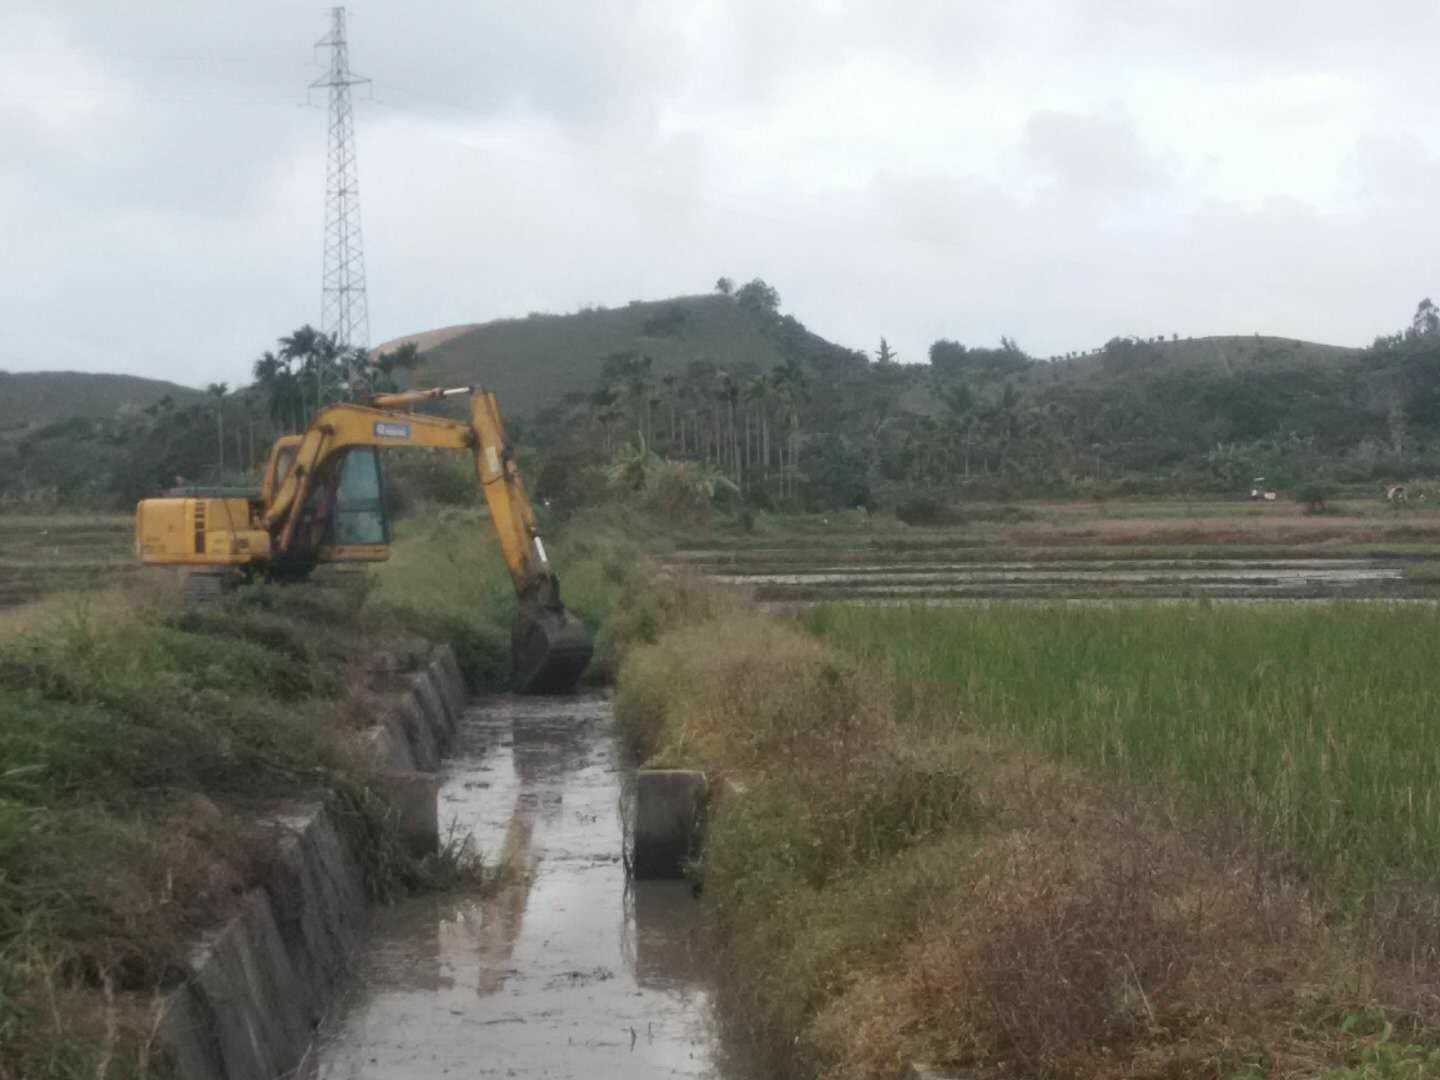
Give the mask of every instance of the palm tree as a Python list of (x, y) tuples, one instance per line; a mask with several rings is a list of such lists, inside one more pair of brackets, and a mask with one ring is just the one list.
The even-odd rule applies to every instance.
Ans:
[(789, 464), (787, 471), (783, 451), (781, 456), (782, 482), (782, 495), (786, 494), (786, 481), (788, 477), (788, 494), (794, 496), (796, 489), (796, 475), (798, 468), (799, 422), (799, 406), (804, 397), (807, 380), (803, 367), (794, 357), (789, 357), (773, 370), (778, 395), (788, 422)]
[[(714, 406), (713, 383), (717, 376), (717, 368), (711, 359), (698, 359), (687, 363), (685, 375), (688, 385), (688, 394), (694, 403), (692, 414), (697, 447), (706, 462), (712, 461), (712, 446), (718, 451), (719, 440), (718, 429), (718, 411)], [(708, 428), (704, 422), (707, 416), (712, 420)]]
[(667, 448), (669, 452), (673, 453), (676, 436), (676, 411), (678, 376), (673, 372), (668, 372), (661, 377), (661, 382), (664, 387), (664, 398), (669, 406), (669, 438)]
[(305, 404), (302, 384), (292, 371), (293, 358), (267, 351), (254, 363), (253, 372), (258, 383), (265, 389), (267, 396), (267, 412), (270, 420), (285, 430), (298, 431), (303, 425)]
[(376, 380), (377, 388), (397, 391), (400, 387), (395, 377), (396, 373), (403, 372), (409, 376), (423, 361), (416, 343), (412, 341), (404, 344), (393, 350), (380, 354), (377, 358), (374, 366), (378, 373)]
[[(303, 376), (311, 371), (319, 340), (323, 335), (312, 326), (305, 324), (291, 334), (278, 340), (281, 358), (285, 363), (286, 373), (294, 373), (294, 365), (299, 364), (300, 385), (298, 386), (300, 410), (303, 415), (307, 406)], [(317, 393), (316, 408), (319, 404), (318, 395), (319, 384), (316, 382)], [(297, 417), (297, 427), (301, 423)]]
[(967, 479), (970, 474), (970, 434), (973, 427), (978, 399), (967, 383), (960, 383), (941, 392), (941, 397), (945, 407), (947, 429), (953, 440), (959, 442), (964, 475)]
[(730, 458), (732, 477), (737, 486), (740, 486), (743, 478), (740, 451), (735, 420), (736, 406), (740, 403), (741, 393), (740, 386), (732, 376), (724, 372), (717, 372), (720, 381), (718, 397), (725, 404), (727, 417), (727, 441), (726, 452)]
[(752, 378), (746, 388), (746, 399), (754, 405), (759, 420), (760, 434), (760, 462), (763, 475), (768, 476), (771, 458), (770, 447), (769, 416), (771, 405), (776, 395), (776, 383), (770, 374), (762, 373)]
[(614, 387), (606, 385), (599, 388), (589, 396), (588, 402), (592, 415), (601, 428), (604, 452), (607, 457), (611, 454), (610, 424), (621, 415), (614, 407), (618, 399), (618, 394)]
[(224, 432), (223, 421), (224, 399), (228, 391), (228, 385), (224, 383), (212, 383), (207, 386), (207, 394), (214, 398), (216, 403), (218, 458), (217, 471), (217, 479), (223, 478), (224, 468)]
[(355, 363), (355, 351), (364, 356), (363, 350), (342, 350), (331, 337), (307, 324), (279, 340), (281, 358), (292, 363), (299, 361), (300, 400), (303, 413), (307, 398), (304, 384), (309, 383), (314, 387), (314, 410), (323, 407), (331, 395), (327, 393), (327, 387), (346, 380), (349, 367)]

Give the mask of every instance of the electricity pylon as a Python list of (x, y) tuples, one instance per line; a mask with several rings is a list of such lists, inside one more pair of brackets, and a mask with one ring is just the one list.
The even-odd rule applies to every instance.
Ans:
[[(331, 31), (316, 43), (316, 47), (329, 46), (329, 65), (326, 74), (309, 85), (329, 90), (329, 111), (321, 330), (332, 340), (342, 361), (354, 350), (368, 347), (369, 330), (353, 112), (350, 87), (371, 81), (350, 72), (344, 6), (331, 8)], [(315, 368), (317, 397), (320, 404), (348, 395), (343, 363), (318, 363)]]

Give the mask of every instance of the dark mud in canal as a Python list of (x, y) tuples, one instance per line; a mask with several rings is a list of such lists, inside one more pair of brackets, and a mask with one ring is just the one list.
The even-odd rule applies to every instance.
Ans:
[(312, 1076), (404, 1080), (432, 1077), (724, 1077), (739, 1080), (739, 1073), (721, 1068), (703, 962), (696, 939), (698, 908), (686, 883), (628, 883), (622, 856), (621, 798), (626, 772), (611, 734), (612, 707), (598, 695), (566, 698), (490, 699), (469, 710), (457, 753), (447, 765), (440, 794), (441, 821), (473, 833), (488, 860), (508, 859), (517, 871), (496, 894), (485, 897), (452, 894), (416, 900), (377, 913), (348, 999), (316, 1050)]

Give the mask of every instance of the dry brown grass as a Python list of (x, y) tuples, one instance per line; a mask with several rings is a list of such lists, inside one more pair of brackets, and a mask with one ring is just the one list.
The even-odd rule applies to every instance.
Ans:
[(838, 678), (825, 646), (774, 620), (753, 612), (709, 620), (670, 631), (651, 647), (634, 650), (621, 669), (616, 709), (635, 743), (655, 755), (657, 764), (667, 762), (751, 769), (764, 768), (783, 742), (795, 734), (793, 722), (826, 717), (835, 707), (817, 692), (822, 684)]
[(885, 1077), (900, 1058), (940, 1061), (1004, 1075), (1058, 1076), (1225, 1075), (1255, 1065), (1276, 1076), (1315, 1075), (1342, 1050), (1335, 1034), (1345, 1013), (1380, 1001), (1402, 1010), (1430, 992), (1403, 978), (1342, 921), (1334, 901), (1219, 824), (1185, 821), (1162, 799), (1010, 750), (985, 748), (973, 758), (989, 819), (960, 851), (937, 847), (952, 871), (940, 877), (906, 944), (890, 961), (865, 971), (817, 1012), (805, 1036), (831, 1077)]
[(0, 608), (0, 640), (20, 634), (45, 631), (67, 618), (82, 617), (114, 625), (136, 622), (161, 608), (174, 605), (179, 595), (179, 578), (171, 571), (157, 570), (120, 577), (113, 583), (98, 588), (57, 593), (13, 607)]
[(721, 804), (712, 821), (703, 868), (707, 912), (717, 938), (729, 1022), (763, 1050), (765, 1075), (820, 1075), (846, 1080), (892, 1078), (912, 1059), (935, 1062), (984, 1076), (1225, 1076), (1251, 1068), (1272, 1076), (1312, 1076), (1344, 1062), (1356, 1043), (1338, 1032), (1345, 1015), (1377, 1005), (1415, 1037), (1440, 1038), (1440, 916), (1419, 889), (1374, 903), (1362, 914), (1219, 813), (1202, 815), (1168, 791), (1142, 789), (982, 736), (972, 724), (867, 667), (844, 663), (796, 626), (742, 610), (725, 610), (664, 632), (653, 645), (632, 647), (622, 669), (616, 709), (659, 763), (707, 767), (745, 780), (746, 795)]

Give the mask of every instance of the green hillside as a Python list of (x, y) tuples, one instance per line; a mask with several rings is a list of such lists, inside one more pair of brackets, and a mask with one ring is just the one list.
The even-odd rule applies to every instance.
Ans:
[(180, 405), (203, 398), (201, 391), (165, 381), (126, 375), (70, 372), (42, 372), (12, 373), (0, 372), (0, 432), (39, 427), (60, 420), (74, 418), (102, 419), (114, 416), (119, 409), (128, 406), (144, 408), (169, 395)]
[[(1275, 366), (1319, 367), (1332, 366), (1356, 355), (1362, 350), (1293, 339), (1255, 334), (1249, 335), (1213, 336), (1175, 340), (1141, 341), (1137, 344), (1153, 348), (1155, 358), (1173, 369), (1217, 369), (1222, 372), (1233, 373), (1243, 368)], [(1099, 369), (1103, 364), (1108, 350), (1098, 349), (1071, 359), (1068, 365), (1078, 372)], [(1063, 364), (1067, 360), (1062, 357), (1057, 360)]]
[[(416, 374), (417, 385), (479, 384), (495, 391), (512, 415), (530, 415), (571, 393), (588, 393), (595, 389), (604, 356), (631, 350), (654, 358), (656, 374), (681, 370), (691, 361), (708, 359), (724, 370), (765, 371), (784, 361), (781, 345), (758, 321), (730, 299), (716, 294), (632, 303), (623, 308), (590, 310), (568, 315), (538, 315), (416, 333), (392, 343), (416, 342), (424, 362)], [(1354, 357), (1360, 350), (1273, 336), (1233, 335), (1158, 341), (1132, 341), (1147, 361), (1172, 371), (1193, 370), (1231, 374), (1247, 369), (1328, 368)], [(1054, 358), (1053, 368), (1076, 378), (1114, 374), (1116, 350), (1112, 347)], [(907, 378), (900, 407), (922, 415), (940, 411), (928, 378)], [(808, 334), (821, 349), (839, 348)], [(917, 377), (928, 364), (909, 368)]]
[[(417, 372), (417, 385), (481, 385), (496, 392), (510, 415), (529, 415), (571, 393), (589, 393), (595, 389), (605, 356), (629, 350), (653, 357), (656, 374), (681, 370), (689, 361), (710, 360), (723, 369), (769, 370), (785, 359), (773, 337), (765, 335), (761, 325), (730, 298), (716, 295), (683, 297), (651, 302), (633, 302), (624, 308), (591, 310), (569, 315), (541, 315), (483, 323), (427, 349), (422, 346), (423, 364)], [(834, 347), (810, 335), (823, 349)]]
[[(0, 373), (0, 508), (9, 498), (78, 499), (82, 485), (88, 501), (110, 505), (119, 495), (112, 465), (119, 451), (120, 434), (159, 420), (144, 413), (168, 398), (171, 404), (160, 406), (169, 417), (204, 400), (203, 392), (169, 382), (126, 375), (67, 372)], [(153, 487), (162, 471), (158, 465), (144, 485)], [(138, 487), (125, 487), (123, 497), (128, 500)], [(166, 460), (164, 470), (172, 469)]]
[[(634, 458), (640, 476), (651, 457), (706, 465), (758, 505), (829, 507), (895, 503), (927, 491), (989, 496), (1160, 491), (1241, 491), (1257, 475), (1281, 487), (1329, 481), (1357, 485), (1440, 474), (1440, 311), (1424, 301), (1409, 326), (1362, 351), (1261, 334), (1163, 340), (1115, 336), (1102, 348), (1039, 360), (1006, 337), (995, 347), (936, 340), (925, 364), (890, 364), (824, 340), (780, 308), (779, 293), (759, 278), (723, 295), (687, 296), (565, 315), (543, 315), (427, 330), (389, 343), (417, 351), (392, 355), (381, 375), (417, 385), (482, 385), (497, 392), (523, 441), (555, 466), (536, 478), (547, 499), (566, 498), (603, 482), (588, 468)], [(328, 354), (295, 346), (320, 337), (303, 327), (257, 365), (257, 382), (217, 404), (196, 391), (153, 380), (60, 373), (0, 376), (0, 498), (121, 504), (182, 477), (251, 479), (269, 441), (313, 410), (310, 373)]]

